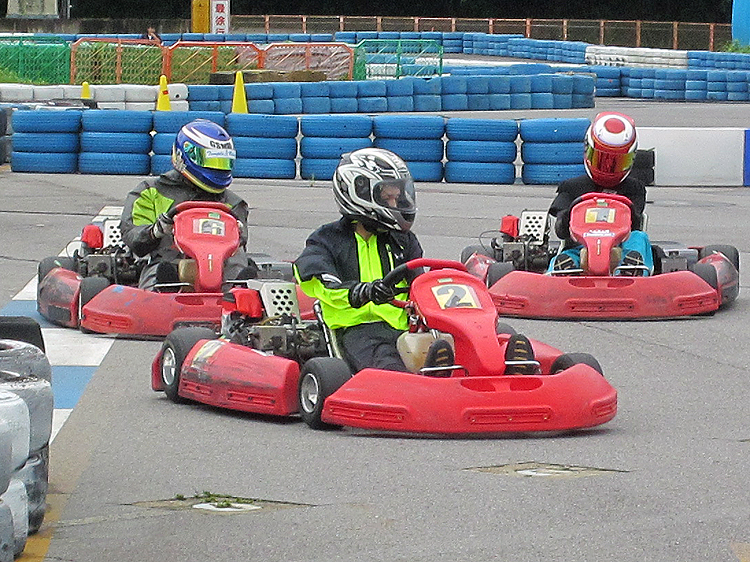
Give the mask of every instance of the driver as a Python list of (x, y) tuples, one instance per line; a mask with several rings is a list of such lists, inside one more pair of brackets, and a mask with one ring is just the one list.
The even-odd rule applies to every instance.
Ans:
[(584, 162), (587, 174), (564, 181), (558, 186), (556, 195), (548, 212), (556, 217), (555, 232), (564, 243), (564, 250), (552, 260), (548, 272), (563, 272), (580, 268), (580, 246), (570, 239), (569, 225), (571, 208), (579, 197), (591, 192), (615, 193), (629, 198), (632, 203), (632, 227), (630, 235), (621, 245), (623, 257), (619, 265), (636, 266), (620, 271), (619, 275), (649, 275), (653, 270), (653, 259), (650, 242), (646, 233), (641, 230), (646, 199), (646, 186), (640, 180), (629, 176), (634, 161), (637, 148), (637, 135), (634, 121), (629, 116), (614, 112), (602, 112), (597, 115), (586, 132)]
[(240, 249), (225, 262), (224, 279), (247, 279), (256, 277), (258, 269), (246, 253), (248, 206), (243, 199), (227, 188), (232, 181), (232, 168), (236, 155), (231, 137), (221, 126), (204, 119), (198, 119), (183, 126), (177, 134), (172, 153), (173, 169), (156, 178), (146, 179), (127, 195), (124, 205), (120, 226), (123, 241), (137, 257), (150, 257), (140, 276), (139, 288), (153, 290), (156, 284), (178, 283), (179, 279), (176, 263), (180, 256), (173, 239), (173, 218), (167, 213), (177, 204), (187, 201), (209, 201), (226, 203), (237, 220), (240, 231)]
[[(367, 367), (398, 371), (407, 371), (396, 347), (396, 339), (409, 327), (406, 310), (388, 304), (396, 295), (395, 289), (383, 283), (383, 277), (395, 267), (422, 256), (422, 248), (411, 228), (416, 215), (415, 187), (406, 163), (397, 155), (384, 149), (366, 148), (342, 155), (333, 178), (333, 193), (342, 218), (319, 228), (308, 237), (305, 248), (294, 264), (294, 271), (303, 293), (320, 301), (324, 318), (331, 329), (335, 330), (346, 360), (355, 372)], [(451, 366), (454, 361), (453, 349), (445, 339), (437, 339), (428, 350), (425, 366)]]

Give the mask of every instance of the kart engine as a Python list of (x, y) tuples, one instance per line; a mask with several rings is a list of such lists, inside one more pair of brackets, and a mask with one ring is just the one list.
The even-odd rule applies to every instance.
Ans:
[(85, 246), (74, 254), (77, 265), (78, 273), (84, 277), (95, 276), (105, 277), (115, 284), (131, 285), (137, 283), (144, 262), (137, 260), (129, 250), (117, 245), (93, 250)]
[(499, 261), (512, 262), (515, 269), (529, 271), (543, 271), (546, 269), (550, 259), (556, 252), (546, 240), (539, 240), (536, 236), (523, 234), (510, 241), (504, 241), (503, 239), (493, 238), (492, 245), (496, 259)]

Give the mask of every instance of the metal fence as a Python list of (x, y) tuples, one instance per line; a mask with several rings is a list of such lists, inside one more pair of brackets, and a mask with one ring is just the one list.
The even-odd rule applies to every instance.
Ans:
[(24, 83), (47, 84), (67, 84), (70, 80), (70, 45), (62, 40), (52, 38), (46, 39), (1, 37), (0, 42), (0, 72), (4, 80)]
[(439, 18), (369, 16), (345, 16), (263, 15), (254, 16), (232, 15), (232, 32), (259, 33), (334, 33), (338, 31), (404, 31), (481, 32), (495, 34), (519, 34), (532, 39), (580, 41), (596, 44), (630, 47), (662, 48), (716, 51), (732, 41), (731, 24), (639, 21), (554, 19), (493, 19)]
[(405, 75), (420, 76), (433, 76), (442, 74), (443, 48), (436, 40), (389, 40), (370, 39), (361, 41), (355, 48), (354, 71), (354, 80), (397, 78)]

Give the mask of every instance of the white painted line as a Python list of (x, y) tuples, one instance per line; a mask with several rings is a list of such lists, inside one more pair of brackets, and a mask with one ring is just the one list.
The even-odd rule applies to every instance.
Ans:
[(13, 300), (25, 300), (36, 301), (37, 295), (37, 284), (38, 282), (37, 277), (33, 277), (20, 292), (13, 297)]
[(72, 409), (55, 409), (53, 412), (52, 427), (52, 431), (50, 441), (51, 443), (67, 419), (72, 411)]
[(45, 343), (47, 356), (52, 366), (99, 366), (110, 349), (115, 340), (114, 336), (98, 334), (84, 334), (76, 330), (68, 328), (42, 328)]

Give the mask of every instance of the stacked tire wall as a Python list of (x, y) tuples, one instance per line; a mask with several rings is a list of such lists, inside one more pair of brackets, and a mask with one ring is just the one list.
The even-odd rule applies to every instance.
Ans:
[(443, 169), (445, 122), (444, 118), (437, 116), (402, 115), (398, 116), (381, 115), (373, 117), (374, 146), (392, 151), (400, 156), (408, 163), (412, 176), (416, 181), (433, 182), (440, 182), (443, 178)]
[(19, 172), (58, 173), (73, 173), (78, 171), (79, 157), (79, 136), (82, 114), (82, 110), (54, 111), (42, 111), (19, 110), (14, 112), (12, 117), (13, 137), (13, 150), (11, 156), (11, 170)]
[(302, 137), (300, 141), (300, 175), (303, 179), (318, 180), (330, 180), (333, 176), (341, 155), (358, 149), (371, 147), (373, 143), (372, 139), (373, 121), (370, 116), (350, 115), (333, 115), (329, 116), (301, 116), (300, 123)]
[(297, 118), (293, 116), (262, 115), (233, 113), (226, 116), (226, 130), (233, 137), (237, 154), (233, 172), (234, 177), (246, 177), (276, 179), (294, 179), (296, 175), (297, 138), (299, 126)]
[(511, 184), (515, 182), (516, 176), (515, 162), (517, 155), (516, 139), (518, 135), (518, 123), (514, 120), (489, 120), (456, 118), (448, 120), (446, 127), (446, 148), (445, 181), (452, 183), (468, 183)]
[(521, 120), (519, 128), (521, 141), (522, 179), (524, 184), (557, 184), (562, 181), (585, 173), (583, 162), (583, 144), (586, 131), (591, 122), (587, 118), (549, 119), (539, 119)]
[(80, 138), (79, 172), (86, 174), (118, 174), (149, 175), (151, 168), (151, 156), (152, 144), (151, 131), (153, 127), (153, 113), (145, 111), (131, 110), (109, 111), (105, 110), (87, 110), (82, 113), (81, 123), (82, 127)]

